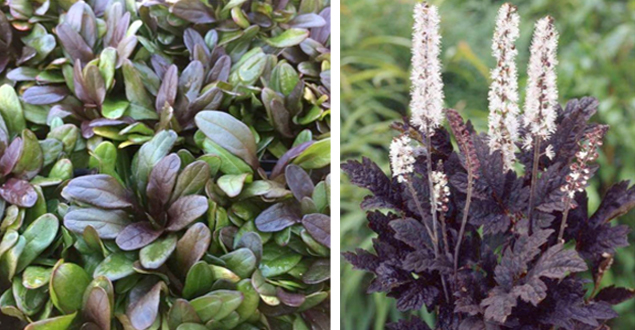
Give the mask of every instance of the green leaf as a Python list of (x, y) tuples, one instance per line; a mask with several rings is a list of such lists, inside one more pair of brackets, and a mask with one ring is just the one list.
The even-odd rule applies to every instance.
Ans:
[(15, 137), (26, 128), (26, 124), (21, 104), (19, 99), (13, 87), (7, 84), (5, 84), (0, 87), (0, 113), (5, 122), (9, 132), (10, 137)]
[(52, 273), (53, 268), (49, 268), (38, 266), (29, 266), (24, 270), (23, 277), (23, 285), (27, 288), (32, 289), (36, 289), (48, 284)]
[(285, 274), (294, 267), (302, 260), (302, 256), (290, 249), (285, 247), (280, 247), (276, 245), (269, 244), (264, 247), (262, 260), (259, 268), (264, 277), (269, 278)]
[(89, 275), (78, 265), (71, 263), (63, 263), (63, 260), (60, 260), (53, 270), (49, 287), (53, 304), (61, 311), (67, 314), (72, 313), (78, 310), (82, 307), (82, 298), (85, 290), (91, 281)]
[(256, 268), (257, 264), (256, 255), (249, 249), (245, 248), (241, 248), (221, 256), (221, 260), (225, 261), (226, 267), (242, 278), (246, 278), (250, 277), (253, 272)]
[(265, 42), (270, 45), (277, 48), (283, 48), (295, 46), (299, 44), (306, 39), (309, 35), (309, 31), (305, 29), (292, 28), (285, 31), (279, 35), (271, 38), (265, 39)]
[(4, 253), (0, 259), (0, 273), (1, 277), (11, 281), (15, 275), (19, 257), (22, 253), (26, 244), (26, 240), (22, 235), (18, 239), (16, 244)]
[(48, 299), (48, 295), (45, 288), (33, 289), (29, 289), (24, 286), (23, 285), (21, 276), (17, 276), (13, 279), (12, 286), (13, 295), (17, 306), (26, 316), (32, 316), (38, 312)]
[(236, 310), (240, 317), (241, 322), (246, 320), (256, 313), (260, 301), (260, 297), (257, 291), (253, 287), (251, 279), (244, 279), (237, 284), (236, 289), (243, 294), (243, 301), (239, 307)]
[(66, 158), (62, 158), (55, 163), (51, 169), (49, 173), (49, 179), (58, 179), (60, 182), (71, 179), (73, 175), (73, 166), (71, 160)]
[(285, 61), (280, 61), (273, 70), (271, 74), (270, 82), (271, 88), (287, 96), (289, 96), (299, 82), (299, 76), (296, 70), (289, 63)]
[(203, 322), (206, 323), (211, 320), (221, 320), (239, 307), (243, 300), (243, 294), (237, 291), (223, 290), (217, 290), (206, 295), (195, 299), (191, 301), (191, 304)]
[(249, 127), (229, 114), (218, 111), (202, 111), (196, 115), (195, 120), (198, 128), (210, 139), (233, 154), (240, 157), (254, 168), (259, 168), (259, 162), (256, 153), (257, 149), (255, 139)]
[(119, 179), (119, 177), (115, 169), (117, 161), (117, 151), (116, 147), (112, 143), (108, 141), (104, 141), (99, 144), (94, 150), (91, 154), (89, 161), (89, 168), (97, 168), (101, 174), (106, 174), (114, 177)]
[(205, 138), (202, 146), (206, 153), (219, 157), (221, 163), (219, 168), (222, 173), (227, 174), (233, 174), (252, 173), (253, 171), (251, 167), (245, 162), (240, 158), (235, 156), (225, 149), (211, 140), (207, 138)]
[(117, 119), (123, 116), (127, 109), (129, 105), (129, 101), (123, 100), (116, 101), (109, 99), (104, 101), (102, 108), (102, 115), (106, 118), (113, 119)]
[(59, 221), (54, 215), (49, 213), (42, 216), (29, 225), (23, 234), (23, 236), (26, 240), (26, 244), (24, 250), (20, 256), (17, 269), (19, 273), (34, 260), (52, 243), (59, 229)]
[(93, 273), (93, 277), (96, 278), (100, 276), (105, 276), (108, 280), (113, 281), (126, 277), (134, 273), (133, 264), (134, 262), (128, 258), (127, 258), (125, 254), (120, 252), (117, 252), (110, 255), (99, 264)]
[(201, 324), (191, 323), (182, 323), (184, 324), (180, 324), (176, 329), (177, 330), (206, 330), (209, 329), (205, 326)]
[(0, 242), (0, 259), (1, 259), (4, 253), (13, 247), (17, 243), (20, 236), (17, 231), (11, 230), (9, 230), (2, 238)]
[(130, 60), (125, 60), (122, 69), (124, 77), (126, 98), (132, 103), (143, 107), (147, 109), (153, 109), (154, 107), (150, 98), (145, 88), (140, 76), (138, 72)]
[(165, 263), (170, 256), (176, 248), (177, 241), (177, 237), (175, 234), (171, 234), (162, 239), (159, 239), (152, 243), (144, 247), (140, 250), (139, 257), (142, 266), (147, 269), (156, 269)]
[(101, 51), (99, 62), (99, 70), (104, 80), (106, 89), (110, 89), (113, 83), (115, 72), (115, 68), (117, 56), (117, 52), (115, 48), (108, 47)]
[(308, 271), (304, 273), (302, 279), (304, 283), (309, 284), (317, 284), (325, 281), (330, 278), (330, 261), (327, 259), (318, 259), (311, 265)]
[(196, 161), (186, 166), (178, 177), (170, 200), (172, 203), (184, 196), (195, 194), (201, 191), (211, 176), (209, 165), (203, 161)]
[(65, 125), (58, 126), (52, 129), (46, 137), (58, 140), (63, 143), (63, 149), (66, 153), (70, 155), (74, 151), (77, 141), (79, 137), (79, 129), (75, 125), (71, 124), (63, 124)]
[(193, 265), (187, 273), (187, 274), (183, 290), (183, 297), (189, 299), (202, 295), (210, 290), (214, 282), (213, 272), (209, 265), (203, 261), (200, 261)]
[(44, 158), (40, 145), (37, 138), (33, 132), (26, 129), (22, 131), (22, 149), (19, 156), (18, 161), (11, 172), (23, 179), (28, 180), (34, 177), (42, 167)]
[(136, 180), (137, 192), (145, 192), (149, 174), (154, 166), (164, 157), (169, 153), (177, 139), (177, 134), (173, 131), (162, 131), (158, 133), (149, 141), (144, 144), (139, 150), (135, 156), (132, 163), (132, 173)]
[(324, 167), (330, 165), (331, 142), (330, 138), (326, 138), (328, 139), (321, 140), (314, 143), (301, 153), (298, 157), (294, 159), (293, 163), (298, 165), (305, 169), (316, 169)]
[[(196, 312), (189, 302), (183, 299), (176, 299), (174, 303), (170, 309), (168, 313), (168, 323), (169, 329), (178, 329), (180, 325), (187, 324), (187, 323), (192, 324), (200, 325), (201, 321)], [(206, 330), (207, 329), (203, 325), (203, 329)]]
[(65, 330), (69, 329), (75, 318), (78, 312), (74, 312), (74, 313), (67, 315), (60, 316), (48, 319), (42, 320), (29, 324), (24, 330)]
[(228, 196), (232, 198), (238, 196), (242, 190), (245, 183), (251, 175), (248, 173), (244, 173), (236, 175), (229, 174), (221, 176), (218, 180), (217, 184)]

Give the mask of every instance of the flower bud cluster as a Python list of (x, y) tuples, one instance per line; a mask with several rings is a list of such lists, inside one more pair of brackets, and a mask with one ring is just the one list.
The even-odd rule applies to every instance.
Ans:
[(587, 185), (589, 180), (593, 174), (589, 165), (598, 159), (598, 148), (602, 146), (602, 139), (608, 127), (603, 125), (599, 125), (586, 134), (584, 139), (579, 143), (580, 149), (576, 154), (576, 162), (570, 165), (570, 172), (566, 178), (566, 184), (561, 187), (561, 190), (566, 193), (569, 198), (573, 198), (576, 192), (583, 192)]
[(462, 118), (456, 110), (451, 109), (447, 109), (446, 114), (450, 126), (454, 134), (460, 149), (465, 156), (466, 164), (474, 177), (478, 177), (478, 173), (480, 165), (473, 142), (471, 135), (464, 123)]

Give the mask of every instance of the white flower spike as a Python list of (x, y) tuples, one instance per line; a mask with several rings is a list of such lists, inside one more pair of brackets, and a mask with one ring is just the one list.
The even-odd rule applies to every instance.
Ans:
[(552, 133), (555, 131), (556, 109), (558, 97), (558, 92), (556, 82), (556, 65), (558, 64), (556, 56), (557, 51), (558, 35), (551, 17), (545, 17), (536, 23), (531, 47), (528, 71), (528, 82), (526, 96), (524, 116), (524, 123), (528, 130), (528, 134), (525, 145), (529, 147), (527, 142), (538, 138), (543, 141), (548, 140)]
[(489, 92), (489, 144), (491, 152), (501, 149), (505, 170), (511, 169), (515, 160), (515, 143), (518, 139), (518, 115), (519, 111), (518, 100), (518, 91), (517, 70), (515, 59), (518, 53), (515, 43), (519, 35), (519, 24), (520, 18), (517, 12), (517, 8), (506, 2), (499, 10), (492, 45), (492, 51), (497, 63), (495, 68), (491, 72), (492, 81)]
[(412, 112), (411, 124), (427, 134), (431, 134), (435, 128), (442, 124), (443, 117), (443, 106), (444, 98), (441, 74), (441, 66), (439, 58), (441, 37), (439, 31), (440, 18), (436, 7), (425, 3), (416, 4), (414, 11), (413, 44), (412, 48), (411, 97), (410, 107)]
[(407, 181), (406, 176), (414, 171), (414, 164), (415, 160), (413, 147), (411, 145), (411, 140), (406, 134), (398, 137), (394, 138), (390, 146), (390, 158), (393, 177), (397, 177), (399, 183)]

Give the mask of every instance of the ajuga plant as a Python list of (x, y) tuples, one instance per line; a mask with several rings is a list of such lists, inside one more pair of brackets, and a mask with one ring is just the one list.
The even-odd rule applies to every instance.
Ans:
[(143, 1), (104, 0), (78, 1), (11, 1), (0, 6), (0, 329), (137, 329), (187, 330), (198, 329), (328, 329), (330, 321), (330, 126), (330, 3), (323, 0), (199, 0)]
[[(600, 287), (603, 276), (611, 266), (617, 248), (627, 246), (629, 227), (610, 223), (635, 206), (635, 189), (626, 180), (609, 188), (597, 210), (590, 215), (585, 187), (598, 168), (595, 164), (607, 126), (588, 122), (597, 109), (597, 100), (588, 97), (569, 101), (563, 109), (557, 102), (556, 65), (557, 32), (552, 18), (546, 17), (536, 23), (530, 54), (524, 111), (520, 115), (516, 63), (519, 17), (514, 6), (506, 4), (500, 8), (492, 48), (497, 65), (491, 72), (489, 132), (480, 134), (453, 109), (443, 109), (443, 87), (440, 71), (439, 51), (440, 47), (439, 16), (436, 7), (424, 3), (416, 5), (413, 44), (411, 118), (393, 126), (399, 135), (390, 145), (391, 178), (368, 159), (347, 162), (342, 166), (352, 182), (373, 192), (361, 203), (367, 214), (370, 228), (379, 235), (373, 242), (374, 252), (361, 249), (343, 254), (355, 267), (375, 274), (368, 292), (383, 292), (395, 299), (398, 310), (407, 311), (425, 308), (436, 316), (436, 324), (432, 326), (415, 317), (390, 324), (389, 329), (607, 329), (606, 321), (619, 316), (610, 307), (633, 297), (635, 290), (612, 286)], [(442, 123), (447, 119), (448, 131)]]

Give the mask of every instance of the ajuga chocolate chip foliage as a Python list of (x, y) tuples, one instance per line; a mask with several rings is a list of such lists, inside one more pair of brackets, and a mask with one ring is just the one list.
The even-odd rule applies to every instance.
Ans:
[(9, 0), (0, 9), (0, 329), (154, 329), (185, 330), (212, 329), (328, 329), (330, 320), (330, 1), (321, 0), (143, 0), (34, 1)]
[(385, 292), (401, 311), (416, 311), (425, 307), (434, 317), (436, 324), (428, 324), (414, 315), (386, 326), (390, 329), (569, 329), (609, 329), (606, 322), (619, 316), (611, 306), (633, 298), (635, 291), (630, 288), (601, 285), (605, 273), (612, 265), (617, 248), (628, 246), (629, 227), (610, 223), (635, 207), (635, 187), (627, 181), (615, 183), (605, 194), (597, 210), (590, 213), (585, 189), (589, 180), (599, 169), (595, 162), (609, 126), (588, 122), (597, 110), (598, 101), (591, 97), (569, 100), (564, 107), (559, 105), (556, 74), (558, 34), (553, 17), (546, 17), (536, 21), (530, 52), (524, 106), (519, 103), (516, 61), (520, 18), (514, 5), (504, 4), (499, 10), (492, 47), (496, 65), (492, 70), (489, 96), (489, 127), (487, 133), (479, 133), (454, 109), (443, 109), (443, 82), (441, 78), (439, 16), (436, 7), (423, 3), (415, 5), (412, 51), (411, 98), (411, 117), (393, 125), (398, 134), (390, 145), (391, 178), (368, 159), (346, 162), (343, 167), (351, 182), (370, 191), (361, 206), (367, 213), (369, 227), (378, 234), (373, 241), (374, 252), (361, 249), (343, 254), (357, 268), (375, 274), (368, 292)]

